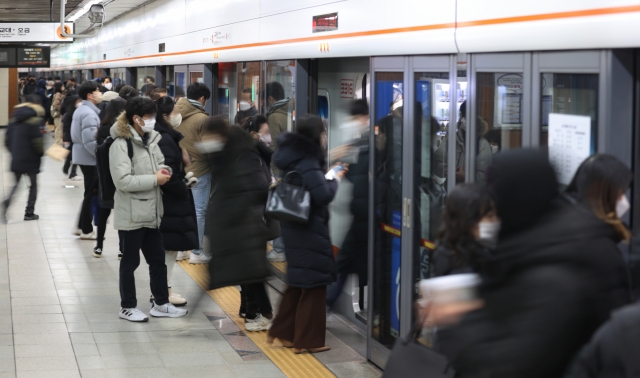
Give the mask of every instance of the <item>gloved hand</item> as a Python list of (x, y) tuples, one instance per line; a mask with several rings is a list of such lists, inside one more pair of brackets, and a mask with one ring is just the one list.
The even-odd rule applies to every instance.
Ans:
[(194, 176), (193, 172), (188, 172), (183, 180), (186, 186), (190, 189), (194, 187), (198, 182), (198, 179), (195, 177)]

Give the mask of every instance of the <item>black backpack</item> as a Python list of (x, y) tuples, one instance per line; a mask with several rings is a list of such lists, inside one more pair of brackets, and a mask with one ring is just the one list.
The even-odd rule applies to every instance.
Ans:
[[(111, 137), (107, 137), (103, 143), (96, 148), (96, 165), (98, 177), (98, 185), (99, 191), (98, 195), (100, 206), (104, 208), (114, 209), (114, 197), (116, 189), (110, 171), (109, 150), (115, 139)], [(133, 147), (131, 139), (126, 138), (129, 159), (133, 159)]]

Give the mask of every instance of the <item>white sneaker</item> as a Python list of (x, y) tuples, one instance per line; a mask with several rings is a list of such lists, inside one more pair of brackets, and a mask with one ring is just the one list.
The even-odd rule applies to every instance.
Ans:
[(167, 303), (162, 305), (158, 305), (154, 303), (152, 308), (150, 311), (150, 315), (154, 317), (165, 317), (174, 318), (181, 317), (187, 315), (188, 311), (184, 309), (180, 309), (176, 307), (170, 303)]
[(87, 234), (81, 233), (80, 238), (82, 240), (97, 240), (97, 233), (94, 231), (90, 232), (92, 233)]
[(73, 177), (68, 179), (68, 180), (73, 181), (82, 181), (83, 179), (83, 178), (79, 176), (75, 176)]
[(285, 253), (283, 252), (279, 253), (274, 250), (271, 250), (267, 255), (267, 260), (273, 262), (286, 262), (286, 260)]
[(189, 260), (190, 265), (191, 264), (208, 264), (211, 259), (211, 257), (206, 255), (204, 252), (198, 255), (191, 253)]
[(190, 252), (188, 251), (181, 251), (177, 253), (176, 261), (180, 261), (184, 260), (189, 259), (190, 255)]
[(79, 236), (81, 236), (82, 232), (83, 231), (79, 228), (77, 229), (75, 229), (72, 233), (72, 235)]
[(136, 308), (121, 308), (119, 315), (120, 318), (134, 322), (147, 322), (148, 318), (143, 312)]
[(268, 319), (260, 314), (257, 314), (256, 318), (252, 320), (246, 320), (245, 327), (246, 330), (252, 332), (256, 332), (269, 330), (271, 326), (272, 322)]

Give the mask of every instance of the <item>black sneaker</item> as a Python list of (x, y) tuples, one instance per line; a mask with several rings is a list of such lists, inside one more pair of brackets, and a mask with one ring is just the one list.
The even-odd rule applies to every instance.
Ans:
[(118, 255), (118, 260), (121, 260), (123, 255), (122, 252), (119, 252)]
[(34, 220), (38, 220), (39, 218), (39, 216), (37, 214), (33, 213), (25, 213), (24, 218), (25, 221)]
[(101, 258), (102, 256), (102, 248), (96, 247), (94, 247), (93, 254), (93, 256), (97, 258)]

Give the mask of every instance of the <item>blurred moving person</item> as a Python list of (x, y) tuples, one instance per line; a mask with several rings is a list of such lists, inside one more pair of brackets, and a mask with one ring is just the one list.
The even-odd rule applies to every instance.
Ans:
[(497, 154), (487, 173), (488, 183), (495, 195), (497, 214), (502, 223), (497, 247), (493, 259), (487, 263), (481, 275), (483, 282), (478, 290), (480, 300), (466, 304), (432, 305), (429, 312), (429, 322), (439, 327), (438, 335), (442, 349), (460, 377), (563, 377), (568, 365), (602, 322), (599, 315), (610, 310), (609, 302), (601, 302), (606, 289), (600, 280), (601, 276), (608, 273), (606, 260), (610, 259), (611, 227), (586, 209), (567, 205), (557, 200), (558, 186), (555, 173), (544, 152), (525, 149), (518, 149)]
[(496, 213), (495, 205), (488, 188), (477, 184), (460, 184), (451, 191), (445, 203), (444, 216), (444, 223), (439, 235), (436, 248), (433, 252), (430, 264), (430, 277), (435, 277), (453, 274), (480, 272), (484, 271), (484, 266), (491, 257), (489, 249), (495, 247), (500, 227), (500, 223)]
[(161, 135), (158, 145), (165, 159), (164, 164), (170, 167), (173, 172), (171, 178), (162, 188), (162, 197), (164, 213), (160, 227), (165, 251), (165, 262), (167, 266), (167, 277), (169, 292), (169, 302), (176, 306), (183, 306), (188, 303), (181, 295), (172, 292), (171, 277), (179, 251), (188, 251), (199, 247), (197, 221), (192, 193), (184, 181), (187, 174), (184, 168), (190, 161), (185, 161), (183, 151), (179, 144), (184, 135), (173, 129), (181, 125), (181, 115), (170, 97), (160, 97), (156, 102), (158, 112), (156, 117), (155, 130)]
[(54, 85), (54, 93), (52, 103), (52, 115), (54, 122), (55, 127), (54, 134), (54, 143), (62, 144), (63, 135), (62, 118), (61, 109), (63, 101), (66, 97), (67, 93), (66, 89), (62, 83), (58, 81)]
[(23, 220), (36, 220), (40, 217), (34, 213), (35, 204), (37, 197), (37, 175), (40, 171), (41, 159), (43, 155), (43, 138), (40, 129), (44, 123), (45, 112), (39, 101), (39, 96), (30, 95), (25, 98), (26, 102), (15, 107), (5, 137), (5, 143), (11, 154), (10, 170), (15, 174), (15, 184), (8, 197), (4, 202), (3, 213), (3, 219), (6, 223), (6, 213), (23, 175), (28, 176), (30, 181), (29, 194)]
[[(194, 82), (187, 87), (187, 98), (182, 97), (176, 102), (176, 106), (181, 115), (182, 119), (180, 126), (180, 133), (184, 136), (179, 145), (188, 152), (191, 164), (185, 167), (185, 171), (193, 173), (199, 182), (191, 189), (193, 195), (196, 211), (198, 230), (199, 247), (191, 251), (190, 263), (195, 264), (209, 263), (210, 257), (203, 253), (203, 241), (207, 208), (211, 191), (211, 175), (208, 164), (206, 154), (202, 153), (198, 147), (202, 140), (204, 133), (205, 126), (209, 120), (209, 115), (205, 112), (204, 107), (211, 94), (209, 88), (203, 83)], [(218, 214), (218, 216), (228, 216), (225, 214)]]
[[(163, 214), (162, 192), (160, 188), (171, 180), (171, 168), (164, 164), (164, 157), (158, 145), (161, 137), (154, 129), (157, 110), (156, 106), (150, 99), (135, 98), (127, 102), (126, 111), (119, 116), (117, 122), (111, 129), (111, 137), (115, 139), (109, 150), (109, 166), (116, 190), (114, 198), (114, 228), (118, 230), (123, 254), (119, 269), (121, 302), (120, 318), (135, 322), (147, 322), (148, 318), (137, 306), (134, 272), (140, 264), (140, 250), (149, 266), (151, 292), (154, 298), (150, 315), (156, 317), (180, 317), (187, 314), (186, 310), (177, 308), (169, 303), (165, 254), (160, 227)], [(132, 143), (133, 157), (129, 157), (127, 138)]]
[[(482, 184), (486, 184), (486, 168), (491, 164), (493, 155), (492, 148), (490, 144), (484, 136), (490, 130), (487, 122), (478, 116), (476, 119), (476, 172), (476, 182)], [(465, 159), (467, 128), (466, 101), (460, 105), (460, 118), (458, 122), (456, 136), (456, 182), (460, 183), (465, 181)]]
[[(63, 172), (69, 180), (76, 181), (82, 180), (82, 178), (77, 175), (77, 165), (72, 163), (73, 153), (73, 143), (71, 137), (71, 127), (73, 116), (76, 110), (82, 103), (82, 99), (72, 90), (68, 91), (67, 95), (63, 101), (61, 106), (62, 124), (62, 140), (63, 146), (69, 150), (67, 157), (63, 166)], [(77, 237), (81, 234), (77, 233)]]
[(79, 89), (79, 96), (83, 100), (81, 105), (76, 110), (73, 115), (71, 127), (71, 137), (73, 144), (73, 156), (72, 160), (73, 164), (79, 165), (84, 177), (84, 197), (79, 218), (79, 227), (81, 230), (80, 239), (85, 240), (96, 240), (97, 237), (92, 224), (93, 217), (92, 208), (92, 200), (97, 194), (95, 183), (96, 165), (95, 151), (97, 146), (97, 133), (100, 126), (99, 110), (97, 106), (102, 100), (103, 96), (99, 89), (98, 84), (94, 81), (87, 81), (82, 84)]
[[(327, 286), (332, 284), (336, 278), (334, 259), (328, 224), (329, 216), (328, 206), (333, 199), (338, 189), (338, 182), (347, 172), (346, 167), (335, 174), (336, 179), (329, 180), (325, 177), (327, 133), (322, 121), (318, 116), (306, 115), (298, 119), (295, 132), (281, 135), (278, 143), (280, 148), (274, 155), (274, 162), (284, 175), (293, 171), (301, 173), (304, 179), (305, 189), (309, 191), (311, 198), (311, 208), (308, 223), (295, 223), (281, 222), (282, 236), (284, 240), (287, 263), (287, 273), (288, 286), (283, 296), (278, 313), (269, 331), (267, 343), (271, 344), (276, 337), (286, 346), (294, 347), (294, 353), (300, 353), (304, 350), (311, 352), (322, 352), (330, 349), (325, 343)], [(295, 175), (290, 184), (301, 186), (303, 181)]]

